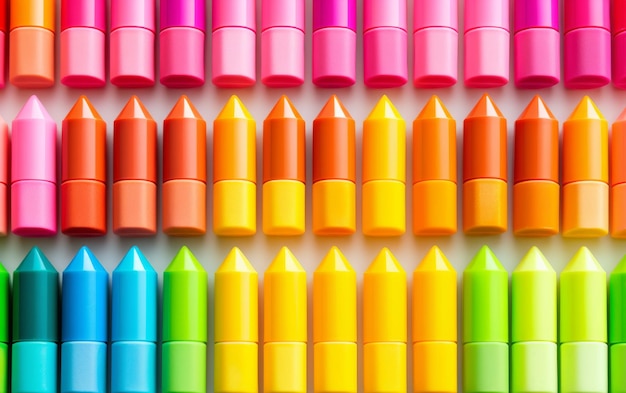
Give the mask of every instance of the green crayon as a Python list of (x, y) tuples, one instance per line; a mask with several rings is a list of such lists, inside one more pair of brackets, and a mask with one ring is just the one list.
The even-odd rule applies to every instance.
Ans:
[(626, 255), (611, 274), (609, 285), (609, 319), (610, 323), (609, 328), (610, 358), (610, 393), (621, 393), (626, 392)]

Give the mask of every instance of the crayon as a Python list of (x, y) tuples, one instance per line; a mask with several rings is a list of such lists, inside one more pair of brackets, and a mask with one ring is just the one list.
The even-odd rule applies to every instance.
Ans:
[(147, 236), (156, 234), (156, 200), (157, 196), (156, 175), (157, 134), (156, 123), (137, 96), (132, 96), (114, 122), (113, 181), (113, 230), (115, 234), (122, 236)]
[(54, 236), (57, 232), (56, 142), (57, 126), (37, 97), (32, 95), (12, 122), (11, 164), (11, 229), (14, 234), (21, 236)]
[(579, 392), (596, 393), (606, 393), (608, 389), (607, 311), (607, 278), (605, 272), (586, 246), (581, 248), (560, 274), (560, 318), (559, 322), (560, 362), (560, 392), (565, 393)]
[(564, 43), (563, 47), (564, 83), (566, 88), (577, 89), (587, 89), (600, 87), (609, 83), (611, 76), (611, 32), (610, 7), (609, 0), (571, 0), (564, 3)]
[(511, 293), (512, 301), (511, 311), (512, 315), (511, 342), (511, 393), (524, 393), (535, 392), (558, 393), (557, 334), (557, 274), (547, 260), (537, 247), (532, 247), (512, 273)]
[(80, 88), (92, 88), (104, 86), (106, 82), (105, 75), (105, 43), (106, 23), (105, 0), (61, 0), (60, 66), (61, 83), (69, 87)]
[(266, 235), (285, 236), (302, 235), (305, 228), (305, 122), (289, 99), (283, 95), (263, 122), (263, 231)]
[(8, 126), (4, 119), (0, 116), (0, 236), (6, 236), (8, 233), (8, 210), (9, 202), (7, 193), (7, 189), (10, 183), (9, 175), (10, 146)]
[(201, 86), (205, 81), (205, 27), (206, 23), (205, 16), (205, 0), (160, 0), (160, 31), (159, 35), (160, 55), (159, 61), (160, 69), (160, 83), (168, 87), (181, 88), (189, 88)]
[(431, 235), (438, 236), (455, 234), (457, 230), (457, 173), (456, 150), (456, 122), (440, 99), (433, 95), (413, 122), (413, 199), (413, 233), (418, 236)]
[(367, 87), (380, 88), (390, 88), (402, 86), (407, 82), (407, 13), (405, 0), (365, 0), (363, 4), (363, 62), (364, 82)]
[(559, 129), (558, 122), (543, 100), (537, 94), (515, 122), (515, 140), (513, 202), (513, 231), (516, 236), (550, 236), (559, 233), (560, 194), (559, 177)]
[(4, 266), (0, 262), (0, 392), (5, 393), (9, 391), (9, 347), (10, 343), (9, 322), (10, 318), (9, 313), (10, 291), (10, 276)]
[(312, 80), (316, 86), (329, 88), (333, 87), (338, 88), (352, 86), (356, 81), (356, 0), (313, 0), (312, 70)]
[(353, 234), (356, 229), (356, 202), (355, 123), (353, 119), (336, 95), (332, 95), (313, 122), (313, 181), (312, 192), (313, 232), (317, 235), (328, 235), (332, 236)]
[(162, 202), (162, 224), (164, 233), (174, 236), (186, 236), (201, 235), (206, 232), (206, 123), (187, 96), (182, 95), (172, 109), (163, 124), (163, 173)]
[(6, 37), (8, 21), (9, 8), (9, 4), (10, 0), (0, 0), (0, 88), (5, 87), (5, 68), (6, 60), (5, 56), (6, 48)]
[(256, 80), (256, 17), (255, 0), (213, 0), (212, 6), (212, 83), (218, 87), (231, 88), (254, 86)]
[(468, 393), (481, 392), (507, 393), (509, 389), (508, 298), (508, 274), (491, 250), (487, 246), (483, 246), (464, 271), (463, 280), (463, 391)]
[(560, 79), (560, 43), (559, 20), (559, 0), (519, 0), (515, 2), (514, 45), (514, 71), (515, 83), (517, 87), (530, 89), (550, 87), (558, 83)]
[(208, 287), (206, 271), (187, 247), (183, 246), (163, 274), (163, 321), (161, 357), (162, 377), (161, 388), (163, 393), (175, 393), (179, 392), (200, 393), (206, 393), (207, 321), (207, 309)]
[(111, 24), (109, 50), (109, 60), (110, 80), (113, 85), (120, 87), (146, 87), (153, 86), (155, 82), (155, 0), (111, 0)]
[(217, 236), (248, 236), (256, 234), (256, 122), (239, 98), (233, 94), (213, 123), (213, 230)]
[(111, 318), (111, 360), (110, 385), (111, 393), (156, 393), (157, 329), (157, 274), (138, 247), (132, 246), (112, 273)]
[(337, 247), (332, 247), (315, 271), (313, 277), (313, 301), (314, 381), (314, 392), (357, 392), (357, 280), (355, 271)]
[(22, 88), (43, 88), (52, 87), (55, 82), (55, 0), (10, 0), (9, 64), (9, 81), (15, 86)]
[(612, 72), (613, 84), (617, 87), (622, 89), (626, 88), (626, 1), (622, 0), (613, 0), (612, 4), (613, 10), (611, 14), (612, 18), (612, 32), (613, 36), (612, 57), (613, 62), (612, 67)]
[(610, 275), (609, 288), (609, 336), (610, 352), (609, 356), (610, 362), (610, 393), (626, 392), (626, 375), (623, 371), (624, 364), (626, 364), (626, 257), (622, 259)]
[(39, 248), (35, 246), (29, 252), (13, 274), (11, 370), (11, 393), (57, 393), (57, 356), (59, 335), (58, 328), (59, 276), (57, 271)]
[(215, 273), (215, 330), (214, 393), (221, 393), (239, 392), (244, 393), (258, 393), (258, 274), (245, 256), (238, 248), (234, 247)]
[(305, 0), (263, 0), (261, 5), (262, 9), (261, 58), (261, 75), (262, 83), (269, 87), (292, 87), (302, 85), (304, 81), (305, 33)]
[(457, 393), (457, 276), (456, 272), (443, 253), (437, 246), (433, 246), (428, 253), (413, 272), (412, 311), (413, 367), (413, 393)]
[(282, 392), (303, 393), (307, 391), (307, 280), (306, 273), (295, 257), (288, 248), (283, 246), (264, 274), (264, 352), (263, 356), (264, 366), (264, 379), (263, 391), (267, 393), (277, 393)]
[(71, 236), (97, 236), (106, 235), (107, 230), (106, 193), (106, 124), (86, 96), (80, 96), (62, 123), (62, 172), (61, 195), (61, 231), (65, 234)]
[(362, 155), (363, 159), (362, 178), (362, 217), (363, 233), (368, 236), (398, 236), (404, 234), (406, 225), (405, 221), (406, 141), (405, 121), (401, 116), (387, 96), (383, 95), (369, 115), (363, 123), (363, 140)]
[(610, 152), (609, 156), (610, 160), (610, 226), (611, 236), (615, 238), (626, 238), (626, 158), (623, 153), (626, 149), (626, 109), (618, 117), (613, 124), (610, 142)]
[(463, 227), (465, 234), (476, 235), (492, 235), (506, 232), (507, 226), (507, 121), (489, 95), (485, 94), (464, 120), (463, 155)]
[(564, 237), (572, 237), (585, 238), (605, 236), (608, 232), (608, 123), (594, 103), (589, 97), (585, 95), (569, 117), (563, 124), (562, 205), (562, 228)]
[(458, 0), (442, 0), (435, 2), (428, 0), (415, 0), (413, 10), (413, 37), (414, 41), (413, 80), (415, 87), (426, 88), (448, 87), (456, 84), (458, 75)]

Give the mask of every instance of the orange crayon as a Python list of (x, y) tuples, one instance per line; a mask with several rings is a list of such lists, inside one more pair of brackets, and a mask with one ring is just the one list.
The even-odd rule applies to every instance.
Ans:
[(626, 114), (626, 109), (619, 116), (613, 124), (610, 144), (611, 150), (610, 158), (611, 186), (610, 190), (611, 194), (610, 218), (611, 236), (615, 238), (626, 238), (626, 153)]

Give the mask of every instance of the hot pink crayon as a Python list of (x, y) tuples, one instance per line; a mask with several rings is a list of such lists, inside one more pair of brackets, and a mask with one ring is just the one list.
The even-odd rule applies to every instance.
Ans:
[(612, 22), (613, 42), (613, 82), (616, 87), (622, 88), (626, 88), (626, 0), (614, 0), (612, 14), (613, 18)]
[(9, 9), (8, 7), (9, 1), (7, 0), (0, 0), (0, 88), (3, 88), (5, 85), (5, 54), (6, 42), (7, 22), (7, 17)]
[(153, 86), (155, 81), (154, 57), (155, 35), (155, 0), (111, 0), (111, 26), (109, 55), (110, 67), (110, 79), (112, 84), (121, 87), (142, 87)]
[(6, 236), (8, 232), (7, 223), (8, 223), (7, 212), (8, 203), (7, 190), (7, 186), (9, 182), (9, 153), (10, 151), (8, 126), (4, 119), (0, 116), (0, 236)]

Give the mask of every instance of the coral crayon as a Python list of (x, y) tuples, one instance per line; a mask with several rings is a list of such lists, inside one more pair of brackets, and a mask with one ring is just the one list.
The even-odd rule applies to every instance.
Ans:
[(8, 195), (8, 188), (10, 183), (9, 174), (9, 169), (10, 147), (8, 126), (4, 119), (0, 116), (0, 236), (6, 236), (8, 233), (8, 208), (9, 204)]
[(234, 247), (215, 273), (215, 330), (214, 393), (221, 393), (239, 392), (244, 393), (258, 393), (258, 274), (245, 256), (238, 248)]
[(623, 153), (626, 149), (626, 109), (618, 117), (613, 124), (610, 142), (610, 152), (609, 156), (610, 160), (610, 226), (611, 236), (615, 238), (626, 238), (626, 158)]
[(313, 179), (312, 194), (313, 232), (318, 235), (346, 235), (354, 233), (356, 229), (356, 203), (355, 122), (336, 95), (332, 95), (313, 122)]
[(303, 234), (305, 229), (305, 122), (291, 102), (286, 96), (282, 96), (264, 121), (263, 130), (263, 232), (268, 235), (279, 235), (286, 236)]
[(163, 233), (174, 236), (184, 236), (201, 235), (206, 232), (206, 122), (188, 98), (182, 95), (163, 123), (163, 160), (162, 217)]
[(608, 234), (608, 125), (606, 120), (589, 97), (585, 96), (580, 102), (563, 125), (563, 134), (562, 205), (562, 228), (564, 237), (599, 237)]
[(9, 391), (8, 380), (9, 382), (9, 363), (10, 365), (9, 354), (10, 337), (9, 330), (9, 322), (10, 318), (9, 313), (10, 291), (10, 276), (9, 274), (2, 264), (0, 264), (0, 392), (5, 393)]
[(156, 231), (156, 197), (157, 193), (156, 178), (157, 169), (156, 164), (157, 136), (156, 123), (137, 96), (132, 96), (114, 122), (113, 181), (113, 232), (121, 236), (141, 236), (154, 235)]
[(612, 30), (613, 38), (612, 57), (613, 61), (612, 66), (612, 78), (615, 86), (622, 89), (626, 88), (626, 0), (613, 0), (612, 4), (613, 10), (611, 14), (612, 18)]
[(456, 150), (456, 122), (442, 102), (437, 96), (433, 95), (413, 122), (413, 233), (418, 236), (429, 235), (450, 235), (457, 232), (457, 173)]
[(264, 382), (263, 391), (267, 393), (275, 393), (284, 392), (303, 393), (307, 391), (307, 282), (306, 273), (293, 254), (284, 246), (264, 273), (264, 351), (263, 355), (264, 369)]
[(6, 39), (8, 20), (9, 6), (9, 1), (5, 0), (1, 0), (0, 3), (0, 88), (5, 87), (5, 67), (6, 61), (5, 57), (6, 45)]
[(256, 234), (256, 122), (239, 98), (235, 95), (231, 97), (213, 123), (213, 230), (217, 236), (248, 236)]
[(626, 376), (623, 372), (623, 368), (626, 363), (626, 257), (622, 259), (612, 272), (610, 276), (609, 289), (609, 336), (610, 352), (609, 356), (610, 362), (610, 381), (609, 392), (614, 393), (626, 391)]

